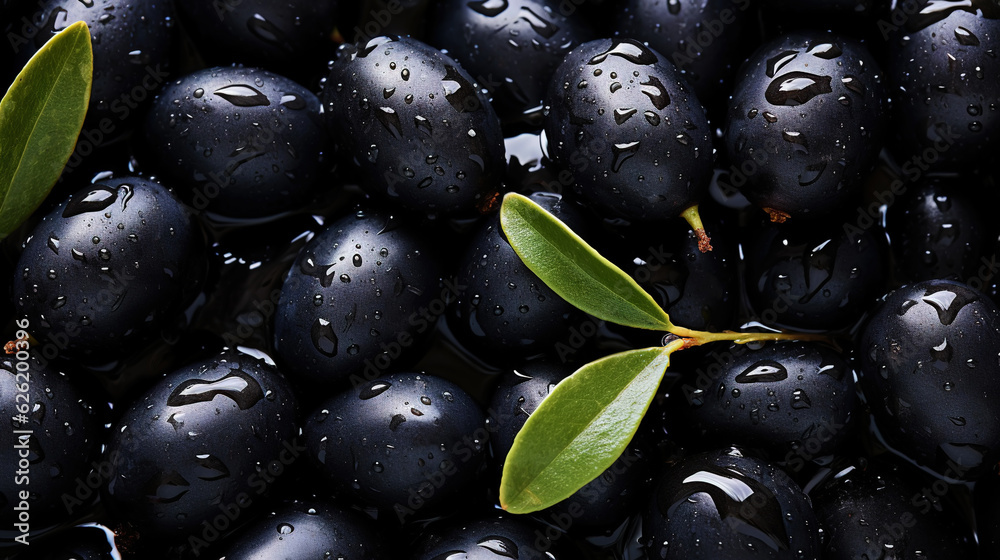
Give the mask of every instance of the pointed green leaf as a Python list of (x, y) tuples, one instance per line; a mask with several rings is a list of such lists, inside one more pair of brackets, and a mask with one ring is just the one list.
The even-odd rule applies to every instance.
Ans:
[(672, 326), (666, 313), (633, 279), (598, 253), (564, 224), (544, 209), (526, 197), (509, 192), (504, 198), (501, 210), (501, 225), (509, 242), (524, 263), (555, 292), (574, 306), (602, 320), (637, 328), (666, 331)]
[(630, 351), (612, 355), (586, 365), (556, 386), (529, 418), (518, 434), (505, 462), (500, 490), (500, 499), (503, 509), (513, 513), (530, 513), (553, 505), (567, 498), (598, 476), (618, 459), (638, 428), (639, 423), (648, 408), (669, 363), (669, 354), (683, 345), (681, 340), (664, 347)]
[(53, 37), (34, 55), (17, 77), (0, 104), (0, 239), (6, 237), (21, 225), (42, 202), (54, 186), (73, 151), (84, 121), (90, 97), (93, 68), (93, 59), (89, 29), (84, 22), (76, 22)]

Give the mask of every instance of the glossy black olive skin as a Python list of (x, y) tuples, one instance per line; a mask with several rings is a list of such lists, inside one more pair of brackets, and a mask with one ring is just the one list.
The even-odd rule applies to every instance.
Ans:
[[(186, 366), (166, 376), (129, 406), (115, 426), (105, 456), (112, 466), (105, 496), (119, 517), (128, 519), (152, 538), (160, 537), (195, 552), (244, 519), (249, 519), (254, 509), (263, 506), (269, 489), (289, 470), (305, 464), (305, 448), (297, 440), (297, 401), (279, 370), (262, 360), (239, 352), (226, 352), (212, 359)], [(220, 515), (229, 520), (221, 524), (213, 519)]]
[(274, 331), (274, 319), (280, 299), (282, 284), (299, 252), (318, 232), (324, 229), (325, 217), (318, 214), (307, 216), (295, 214), (270, 222), (262, 228), (235, 228), (215, 240), (210, 247), (210, 269), (218, 272), (211, 283), (212, 289), (208, 294), (206, 304), (198, 308), (192, 320), (193, 328), (208, 330), (221, 336), (223, 344), (231, 348), (248, 347), (273, 353)]
[[(27, 532), (32, 543), (53, 525), (81, 517), (91, 509), (107, 471), (98, 471), (101, 439), (100, 426), (106, 419), (89, 392), (78, 390), (67, 375), (48, 365), (43, 365), (29, 357), (39, 351), (22, 342), (19, 351), (29, 355), (28, 361), (17, 359), (15, 354), (0, 360), (0, 409), (5, 425), (0, 441), (3, 445), (0, 461), (11, 473), (0, 480), (0, 501), (3, 505), (1, 538), (4, 544), (14, 544), (13, 539)], [(22, 523), (21, 512), (28, 516), (26, 525), (31, 531), (14, 531), (15, 524)]]
[[(853, 434), (851, 421), (857, 405), (852, 369), (844, 357), (827, 346), (808, 342), (785, 342), (767, 345), (759, 349), (741, 348), (735, 345), (706, 359), (700, 371), (705, 372), (705, 380), (698, 377), (689, 382), (687, 418), (697, 433), (719, 444), (732, 442), (769, 451), (771, 458), (794, 470), (799, 470), (810, 460), (832, 453)], [(712, 368), (719, 355), (726, 364), (720, 371)], [(707, 372), (718, 373), (714, 379)]]
[(743, 56), (738, 50), (741, 34), (754, 13), (752, 0), (698, 0), (694, 2), (672, 2), (656, 0), (627, 0), (617, 15), (617, 30), (622, 37), (628, 37), (648, 43), (650, 47), (662, 54), (676, 66), (704, 103), (722, 97), (721, 92), (730, 90), (732, 77)]
[(971, 537), (959, 524), (960, 513), (949, 508), (948, 503), (934, 492), (939, 489), (930, 480), (922, 487), (910, 480), (902, 478), (899, 472), (880, 464), (868, 464), (864, 469), (856, 467), (845, 469), (813, 491), (814, 508), (824, 528), (824, 559), (843, 560), (858, 558), (896, 558), (975, 557), (975, 549)]
[[(31, 549), (32, 559), (45, 560), (116, 560), (122, 557), (118, 545), (115, 541), (117, 536), (111, 529), (106, 526), (95, 523), (80, 525), (61, 532), (57, 536), (32, 545)], [(23, 554), (14, 558), (27, 557)]]
[[(566, 557), (552, 551), (554, 542), (546, 537), (545, 530), (531, 524), (520, 517), (503, 514), (494, 514), (487, 517), (463, 521), (458, 520), (445, 527), (435, 527), (416, 544), (417, 553), (411, 558), (415, 560), (437, 560), (456, 554), (469, 560), (495, 560), (499, 558), (516, 558), (520, 560), (558, 560)], [(559, 536), (563, 535), (557, 531), (553, 534)]]
[[(734, 234), (717, 220), (710, 218), (704, 207), (701, 212), (707, 232), (711, 233), (712, 251), (704, 253), (699, 250), (699, 237), (688, 224), (678, 220), (668, 224), (654, 223), (644, 227), (633, 227), (624, 231), (623, 240), (613, 239), (602, 252), (637, 282), (669, 315), (673, 323), (690, 329), (715, 332), (733, 328), (739, 301), (738, 248)], [(630, 335), (632, 339), (647, 345), (660, 345), (663, 333), (634, 329)]]
[(100, 140), (89, 140), (97, 146), (125, 133), (139, 113), (137, 109), (161, 87), (171, 75), (171, 52), (175, 14), (173, 0), (98, 0), (83, 2), (76, 0), (50, 0), (46, 2), (24, 2), (19, 14), (31, 23), (26, 29), (34, 34), (23, 34), (24, 26), (8, 42), (13, 53), (4, 53), (4, 58), (13, 56), (15, 68), (20, 69), (53, 35), (77, 21), (86, 21), (91, 31), (94, 62), (93, 85), (85, 130)]
[(690, 559), (737, 560), (746, 558), (749, 550), (754, 557), (773, 559), (820, 558), (820, 527), (807, 496), (784, 471), (773, 464), (745, 456), (737, 449), (689, 456), (665, 471), (655, 491), (643, 522), (643, 532), (648, 556), (665, 560)]
[(380, 520), (403, 523), (426, 517), (442, 506), (467, 498), (482, 464), (488, 439), (484, 414), (470, 396), (456, 385), (443, 379), (420, 373), (398, 373), (388, 375), (334, 395), (312, 412), (304, 429), (309, 454), (323, 477), (348, 498), (364, 506), (378, 509)]
[(1000, 44), (1000, 5), (983, 1), (938, 5), (926, 0), (899, 5), (892, 18), (893, 24), (884, 27), (889, 50), (886, 75), (893, 101), (893, 141), (889, 145), (901, 164), (906, 163), (935, 171), (969, 171), (987, 168), (989, 159), (1000, 144), (1000, 112), (997, 107), (997, 90), (1000, 86), (1000, 60), (995, 56)]
[(825, 221), (809, 220), (804, 222), (794, 221), (784, 224), (769, 224), (751, 235), (744, 248), (746, 268), (745, 283), (748, 302), (762, 322), (770, 326), (815, 331), (837, 330), (853, 325), (885, 291), (887, 278), (887, 250), (881, 228), (859, 229), (849, 221), (841, 222), (833, 219)]
[(526, 360), (517, 367), (504, 373), (492, 397), (489, 410), (490, 414), (486, 421), (491, 433), (490, 448), (499, 468), (501, 467), (514, 442), (515, 437), (529, 417), (556, 385), (575, 371), (575, 366), (550, 359)]
[(267, 71), (252, 68), (216, 67), (201, 70), (170, 82), (157, 97), (144, 122), (144, 142), (157, 167), (185, 189), (184, 196), (193, 208), (231, 219), (266, 217), (300, 207), (316, 189), (326, 188), (325, 164), (329, 145), (324, 129), (318, 98), (308, 90), (289, 79)]
[(306, 61), (315, 63), (333, 43), (329, 37), (335, 25), (336, 0), (298, 1), (275, 3), (264, 0), (249, 0), (210, 2), (195, 0), (175, 0), (185, 26), (201, 48), (201, 54), (208, 60), (221, 64), (239, 63), (253, 66), (260, 65), (276, 71), (285, 72), (307, 66)]
[(742, 67), (730, 100), (725, 133), (725, 143), (730, 162), (748, 176), (748, 184), (740, 190), (754, 204), (770, 212), (779, 220), (789, 217), (803, 219), (830, 213), (858, 197), (865, 177), (873, 168), (882, 144), (888, 118), (885, 86), (877, 63), (864, 45), (851, 38), (818, 32), (802, 32), (782, 36), (760, 46)]
[(357, 514), (342, 507), (324, 503), (294, 500), (277, 506), (263, 518), (245, 528), (233, 538), (223, 555), (226, 560), (333, 558), (365, 560), (377, 560), (385, 557), (384, 545), (371, 522)]
[(436, 11), (431, 18), (430, 43), (447, 52), (484, 87), (490, 91), (493, 104), (507, 131), (518, 127), (541, 128), (542, 106), (550, 77), (556, 68), (573, 48), (592, 38), (592, 33), (578, 13), (565, 15), (566, 10), (553, 0), (514, 0), (500, 4), (448, 0), (437, 3)]
[[(473, 235), (472, 240), (459, 264), (458, 284), (462, 289), (450, 318), (453, 331), (466, 345), (488, 357), (503, 361), (551, 350), (558, 341), (565, 338), (569, 329), (580, 322), (582, 314), (548, 287), (520, 259), (507, 240), (501, 227), (499, 214), (494, 214), (485, 221)], [(567, 201), (557, 195), (535, 193), (531, 199), (581, 233), (584, 222), (581, 214)]]
[(713, 154), (707, 118), (693, 91), (673, 65), (660, 54), (632, 39), (603, 39), (586, 43), (576, 48), (563, 60), (551, 80), (546, 101), (549, 110), (545, 123), (548, 154), (558, 166), (571, 174), (574, 187), (601, 215), (619, 217), (630, 221), (645, 222), (674, 218), (703, 199), (712, 175)]
[(109, 363), (159, 333), (194, 296), (203, 277), (204, 236), (189, 212), (167, 188), (146, 178), (127, 176), (100, 180), (76, 192), (41, 219), (26, 242), (14, 273), (12, 295), (17, 314), (30, 319), (34, 337), (53, 346), (42, 355), (46, 358), (82, 359), (95, 363)]
[[(643, 443), (634, 441), (610, 467), (567, 499), (534, 515), (542, 519), (571, 518), (575, 529), (614, 528), (639, 509), (648, 491), (651, 465)], [(502, 472), (503, 465), (517, 435), (529, 417), (556, 385), (575, 371), (576, 366), (549, 359), (528, 361), (514, 369), (504, 373), (491, 401), (487, 423), (491, 435), (490, 444), (495, 471)]]
[(456, 61), (433, 48), (412, 38), (378, 37), (363, 45), (343, 51), (333, 64), (323, 92), (328, 129), (360, 167), (363, 188), (368, 192), (419, 216), (473, 215), (478, 209), (486, 207), (498, 192), (505, 167), (503, 139), (496, 113), (471, 76)]
[(987, 273), (980, 277), (980, 282), (987, 280), (990, 262), (980, 260), (987, 250), (992, 251), (992, 240), (990, 234), (994, 229), (987, 221), (983, 201), (961, 183), (944, 180), (928, 180), (903, 194), (886, 212), (886, 227), (896, 265), (894, 269), (896, 281), (903, 284), (935, 279), (949, 279), (971, 282), (982, 270)]
[(434, 321), (427, 316), (428, 310), (442, 308), (453, 288), (439, 286), (439, 269), (428, 241), (399, 219), (386, 214), (358, 212), (331, 223), (302, 249), (282, 286), (275, 321), (275, 345), (279, 359), (293, 380), (318, 387), (331, 388), (373, 379), (422, 346), (421, 342), (433, 329)]
[(997, 421), (996, 403), (1000, 396), (1000, 380), (997, 376), (997, 349), (1000, 345), (1000, 311), (985, 295), (959, 282), (933, 280), (902, 287), (886, 295), (862, 331), (858, 347), (862, 388), (882, 437), (899, 452), (949, 478), (960, 480), (974, 480), (987, 473), (1000, 456), (1000, 425)]

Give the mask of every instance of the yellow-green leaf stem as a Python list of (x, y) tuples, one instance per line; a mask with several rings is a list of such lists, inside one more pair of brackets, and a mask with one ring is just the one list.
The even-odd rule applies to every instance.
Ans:
[[(568, 227), (530, 199), (516, 194), (507, 194), (501, 209), (501, 223), (508, 240), (521, 259), (545, 284), (571, 304), (603, 320), (629, 326), (670, 332), (677, 337), (663, 347), (623, 352), (587, 364), (557, 386), (529, 418), (517, 436), (505, 463), (500, 491), (501, 507), (513, 513), (528, 513), (547, 508), (571, 496), (614, 463), (631, 440), (662, 379), (672, 352), (710, 342), (729, 341), (741, 344), (756, 341), (797, 340), (826, 340), (822, 335), (729, 332), (717, 333), (702, 332), (672, 325), (667, 314), (633, 279), (590, 247)], [(696, 206), (683, 214), (695, 229), (705, 234)], [(703, 250), (711, 250), (705, 236)]]
[(693, 230), (698, 239), (698, 244), (699, 250), (703, 253), (712, 251), (711, 240), (704, 227), (700, 214), (698, 205), (696, 204), (686, 209), (681, 215), (688, 223)]
[(721, 342), (726, 341), (738, 344), (745, 344), (753, 342), (788, 341), (792, 340), (799, 341), (830, 341), (830, 336), (818, 334), (784, 333), (764, 333), (734, 332), (730, 331), (719, 333), (697, 331), (677, 326), (673, 326), (670, 330), (672, 334), (682, 337), (686, 342), (684, 347), (688, 348), (714, 342)]

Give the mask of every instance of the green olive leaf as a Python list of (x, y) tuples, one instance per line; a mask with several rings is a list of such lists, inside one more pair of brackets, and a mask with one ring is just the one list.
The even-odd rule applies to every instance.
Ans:
[(526, 266), (557, 294), (576, 307), (600, 319), (622, 325), (638, 328), (665, 331), (672, 327), (667, 314), (631, 277), (602, 256), (557, 218), (529, 199), (516, 193), (509, 193), (504, 197), (500, 213), (502, 228), (509, 242)]
[(684, 345), (679, 339), (665, 347), (634, 350), (612, 355), (586, 365), (556, 386), (529, 418), (518, 434), (505, 462), (500, 489), (500, 506), (512, 513), (530, 513), (553, 505), (567, 498), (598, 476), (618, 459), (634, 435), (659, 386), (669, 362), (670, 354)]
[(54, 186), (73, 151), (84, 122), (90, 98), (93, 69), (93, 59), (90, 32), (85, 22), (76, 22), (51, 38), (30, 60), (17, 77), (0, 103), (0, 239), (10, 235), (37, 209)]

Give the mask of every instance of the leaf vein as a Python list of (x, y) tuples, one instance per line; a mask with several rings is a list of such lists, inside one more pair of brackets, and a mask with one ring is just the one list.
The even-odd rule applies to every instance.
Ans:
[[(549, 463), (527, 482), (523, 485), (517, 494), (527, 493), (533, 498), (535, 503), (540, 503), (535, 493), (530, 490), (532, 484), (540, 478), (540, 475), (554, 463), (556, 458), (568, 449), (576, 442), (581, 439), (582, 435), (594, 425), (607, 409), (620, 400), (620, 396), (637, 383), (642, 376), (646, 368), (642, 368), (639, 373), (633, 376), (631, 380), (622, 387), (615, 398), (603, 405), (599, 411), (592, 416), (592, 418), (576, 436), (559, 449), (557, 453), (553, 454), (554, 459), (548, 462)], [(663, 359), (662, 352), (653, 359), (650, 364), (651, 365)], [(595, 399), (594, 402), (601, 403)]]
[[(618, 302), (623, 302), (633, 307), (655, 323), (661, 323), (663, 318), (652, 314), (645, 307), (646, 302), (634, 302), (615, 291), (609, 288), (590, 270), (579, 265), (570, 253), (563, 251), (559, 246), (554, 243), (538, 228), (533, 225), (530, 220), (526, 219), (522, 213), (518, 212), (521, 219), (524, 223), (538, 235), (538, 239), (544, 242), (546, 246), (560, 255), (571, 263), (573, 269), (581, 272), (600, 286), (603, 292), (610, 294)], [(611, 268), (617, 268), (609, 262), (605, 262)], [(599, 255), (595, 254), (599, 259), (605, 259)], [(538, 272), (533, 269), (533, 272)]]

